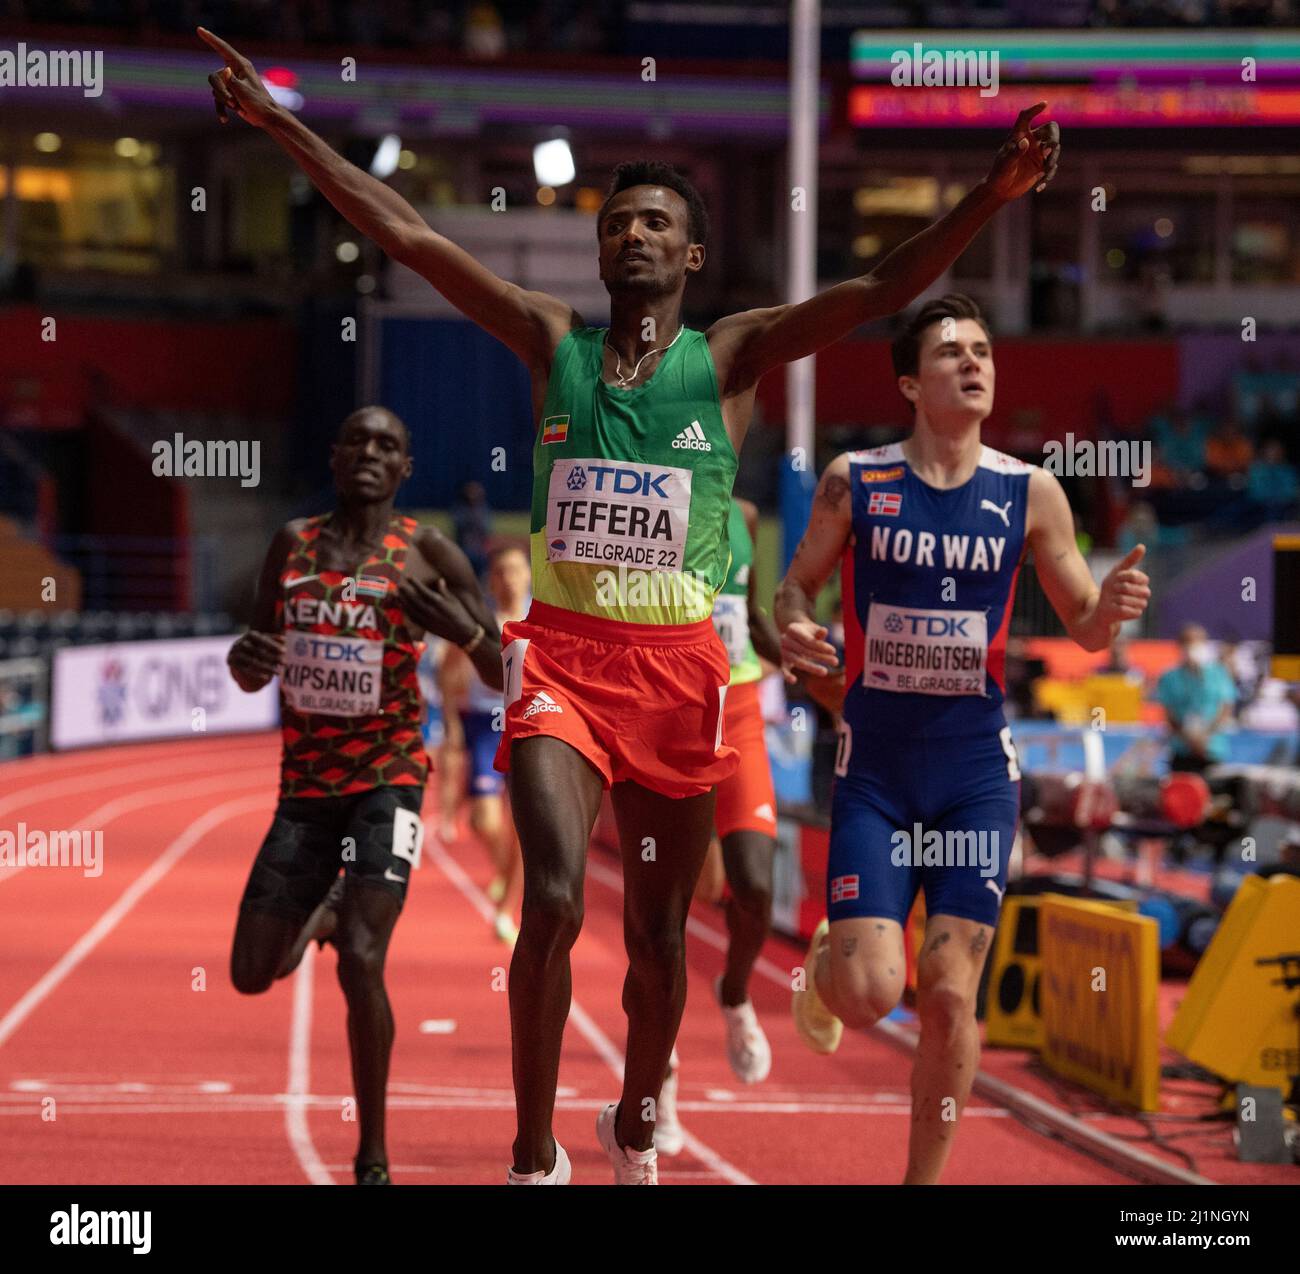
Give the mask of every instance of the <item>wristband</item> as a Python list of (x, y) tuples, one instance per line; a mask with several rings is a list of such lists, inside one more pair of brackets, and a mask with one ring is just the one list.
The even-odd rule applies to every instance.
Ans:
[(460, 647), (463, 652), (468, 655), (472, 654), (481, 642), (486, 634), (485, 628), (480, 623), (477, 627), (477, 631), (474, 637)]

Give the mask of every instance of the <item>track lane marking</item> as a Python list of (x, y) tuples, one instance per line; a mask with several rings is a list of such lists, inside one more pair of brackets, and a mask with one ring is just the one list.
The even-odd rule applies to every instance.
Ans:
[[(431, 820), (426, 820), (427, 841), (430, 857), (489, 925), (494, 918), (495, 912), (490, 901), (443, 846)], [(570, 1019), (621, 1083), (623, 1079), (623, 1055), (580, 1004), (576, 997), (571, 997)], [(755, 1181), (690, 1133), (685, 1133), (685, 1145), (710, 1172), (736, 1185), (755, 1185)]]

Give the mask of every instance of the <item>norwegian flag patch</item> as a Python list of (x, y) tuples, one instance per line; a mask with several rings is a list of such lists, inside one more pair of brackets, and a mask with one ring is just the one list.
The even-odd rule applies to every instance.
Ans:
[(859, 899), (859, 874), (840, 876), (832, 879), (830, 883), (830, 899), (832, 903)]
[(870, 494), (868, 504), (868, 511), (870, 515), (899, 517), (901, 510), (902, 493), (877, 491)]

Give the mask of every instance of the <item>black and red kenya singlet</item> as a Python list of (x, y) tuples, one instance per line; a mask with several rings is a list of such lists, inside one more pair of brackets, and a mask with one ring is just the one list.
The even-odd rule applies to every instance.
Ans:
[(281, 678), (282, 738), (281, 797), (344, 796), (382, 786), (423, 786), (430, 768), (421, 733), (423, 708), (416, 673), (422, 643), (412, 638), (397, 600), (397, 586), (418, 524), (411, 517), (393, 517), (379, 553), (367, 559), (353, 575), (317, 569), (317, 550), (321, 529), (329, 515), (309, 519), (290, 551), (280, 577), (275, 619), (285, 638), (285, 663)]

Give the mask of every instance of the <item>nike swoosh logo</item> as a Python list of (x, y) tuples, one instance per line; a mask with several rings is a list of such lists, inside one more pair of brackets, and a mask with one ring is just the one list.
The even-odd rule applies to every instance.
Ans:
[(384, 878), (390, 881), (397, 883), (405, 884), (406, 882), (405, 878), (392, 872), (391, 868), (385, 870), (384, 874)]

